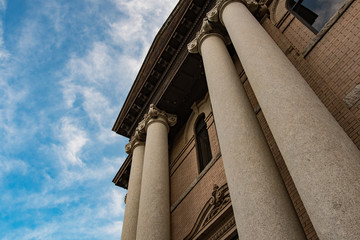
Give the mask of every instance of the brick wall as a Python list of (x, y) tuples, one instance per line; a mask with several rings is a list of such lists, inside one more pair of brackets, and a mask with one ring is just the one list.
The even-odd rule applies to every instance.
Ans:
[[(262, 24), (265, 29), (272, 37), (309, 84), (324, 104), (358, 147), (360, 150), (360, 101), (349, 109), (342, 99), (360, 82), (360, 43), (360, 1), (355, 1), (341, 17), (305, 56), (302, 53), (316, 35), (312, 32), (291, 14), (286, 13), (285, 6), (279, 7), (277, 11), (282, 14), (281, 24), (265, 19)], [(210, 196), (214, 183), (220, 186), (226, 183), (226, 179), (221, 157), (209, 170), (171, 213), (172, 239), (182, 239), (190, 232), (202, 208)], [(285, 163), (268, 126), (265, 118), (248, 81), (244, 73), (239, 70), (246, 91), (256, 113), (259, 123), (262, 128), (296, 212), (305, 232), (308, 240), (318, 240), (316, 233)], [(179, 143), (176, 149), (184, 149), (177, 152), (176, 156), (171, 157), (171, 203), (176, 202), (198, 175), (195, 142), (193, 137), (186, 143)], [(220, 152), (213, 116), (209, 114), (206, 118), (213, 156)], [(235, 63), (240, 70), (241, 65), (235, 58)], [(280, 1), (281, 5), (286, 1)]]
[[(281, 24), (274, 23), (267, 19), (263, 22), (263, 26), (268, 32), (309, 84), (317, 95), (357, 146), (360, 150), (360, 102), (357, 102), (350, 110), (342, 99), (360, 82), (360, 43), (360, 5), (360, 1), (354, 1), (350, 6), (305, 57), (301, 54), (311, 41), (313, 35), (311, 31), (291, 14), (285, 14), (284, 18)], [(285, 8), (285, 5), (276, 7), (279, 8)]]
[(214, 184), (221, 186), (226, 183), (226, 179), (223, 166), (223, 162), (220, 158), (196, 185), (178, 206), (172, 211), (171, 216), (171, 230), (172, 240), (179, 240), (184, 238), (191, 230), (194, 225), (196, 220), (202, 209), (211, 196), (213, 189)]

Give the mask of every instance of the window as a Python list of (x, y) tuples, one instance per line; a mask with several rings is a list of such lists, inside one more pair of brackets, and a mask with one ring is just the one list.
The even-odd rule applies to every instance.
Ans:
[(316, 34), (340, 8), (343, 4), (344, 0), (286, 0), (286, 6), (294, 15), (296, 17), (311, 29)]
[(211, 150), (207, 128), (205, 121), (205, 116), (203, 113), (198, 119), (195, 126), (196, 142), (198, 159), (199, 171), (201, 172), (211, 160), (212, 158)]

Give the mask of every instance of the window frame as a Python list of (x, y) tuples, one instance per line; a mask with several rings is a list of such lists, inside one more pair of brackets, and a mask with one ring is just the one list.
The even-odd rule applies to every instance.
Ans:
[[(294, 10), (295, 7), (303, 2), (303, 0), (292, 0), (296, 3), (292, 6), (291, 7), (290, 1), (293, 1), (291, 0), (286, 0), (285, 5), (287, 10), (292, 14), (302, 23), (308, 28), (315, 34), (317, 34), (319, 33), (321, 29), (318, 30), (313, 27), (312, 24), (311, 24), (307, 21), (299, 14)], [(310, 11), (312, 10), (310, 9), (309, 9)]]
[[(199, 114), (195, 122), (193, 130), (194, 130), (195, 141), (195, 145), (197, 154), (197, 158), (198, 172), (201, 173), (211, 161), (213, 157), (212, 154), (211, 148), (210, 139), (207, 126), (205, 119), (205, 115), (206, 114), (203, 113)], [(200, 143), (199, 138), (199, 134), (204, 128), (207, 137), (206, 142), (204, 142)], [(199, 148), (204, 145), (202, 144), (206, 144), (208, 154), (207, 154), (207, 159), (205, 159), (206, 156), (201, 155), (203, 151)], [(198, 126), (200, 123), (205, 125), (203, 126), (202, 126), (200, 131), (198, 131)], [(200, 122), (203, 121), (203, 123)]]

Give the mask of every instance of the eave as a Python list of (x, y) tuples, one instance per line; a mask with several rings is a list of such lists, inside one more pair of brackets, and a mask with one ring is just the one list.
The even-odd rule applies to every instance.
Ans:
[(211, 1), (201, 0), (184, 0), (179, 2), (155, 38), (130, 91), (120, 112), (114, 125), (112, 130), (121, 135), (130, 138), (135, 129), (137, 124), (141, 119), (146, 111), (150, 103), (157, 104), (166, 88), (165, 86), (169, 84), (169, 76), (167, 76), (171, 67), (178, 58), (179, 54), (184, 54), (183, 49), (189, 41), (189, 37), (194, 33), (194, 29), (197, 25), (204, 15), (204, 9), (208, 6)]
[[(203, 66), (200, 55), (193, 54), (189, 54), (187, 50), (187, 44), (194, 36), (207, 12), (215, 1), (199, 0), (181, 0), (177, 5), (155, 38), (121, 110), (113, 127), (113, 131), (123, 136), (130, 138), (138, 124), (148, 110), (149, 105), (153, 103), (161, 109), (169, 113), (176, 114), (178, 118), (177, 124), (171, 128), (169, 135), (169, 142), (183, 126), (191, 113), (191, 106), (193, 102), (201, 100), (207, 92), (207, 88), (204, 73)], [(131, 154), (125, 161), (112, 181), (117, 185), (126, 189), (131, 166)]]

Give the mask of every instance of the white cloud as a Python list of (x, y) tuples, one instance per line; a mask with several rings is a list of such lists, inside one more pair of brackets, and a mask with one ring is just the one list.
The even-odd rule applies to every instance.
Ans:
[(68, 188), (70, 187), (74, 187), (74, 184), (82, 184), (86, 183), (93, 184), (97, 182), (101, 182), (106, 180), (109, 184), (113, 176), (117, 171), (119, 167), (124, 160), (124, 158), (120, 158), (115, 158), (111, 159), (103, 158), (102, 161), (99, 161), (94, 164), (83, 165), (79, 167), (75, 168), (68, 168), (66, 165), (59, 169), (59, 176), (55, 179), (51, 179), (48, 183), (54, 184), (58, 184), (58, 189)]
[[(3, 29), (3, 23), (4, 22), (0, 21), (0, 60), (3, 61), (4, 61), (4, 60), (9, 58), (9, 54), (4, 45), (3, 34), (4, 34)], [(0, 11), (1, 9), (1, 1), (0, 3)]]
[(69, 164), (74, 165), (82, 165), (84, 164), (80, 157), (82, 152), (83, 148), (89, 140), (85, 131), (79, 127), (75, 120), (68, 117), (63, 117), (57, 127), (55, 133), (58, 137), (60, 141), (60, 145), (53, 145), (54, 149), (58, 155), (61, 160), (62, 164), (66, 166)]
[(72, 56), (69, 60), (64, 71), (65, 76), (61, 83), (64, 102), (64, 107), (71, 109), (75, 109), (80, 106), (85, 112), (90, 122), (96, 125), (96, 132), (95, 137), (103, 143), (112, 143), (120, 138), (111, 132), (111, 127), (115, 120), (119, 110), (119, 105), (124, 97), (124, 93), (128, 90), (133, 79), (130, 75), (134, 75), (134, 59), (128, 59), (110, 47), (103, 43), (95, 42), (90, 50), (82, 57)]
[[(12, 75), (8, 72), (11, 69), (0, 69), (0, 137), (1, 137), (0, 141), (2, 145), (3, 151), (9, 151), (15, 147), (17, 147), (29, 136), (33, 134), (36, 130), (36, 126), (27, 130), (28, 135), (24, 136), (22, 130), (27, 129), (32, 121), (25, 116), (20, 120), (24, 120), (24, 124), (19, 126), (18, 124), (20, 116), (18, 111), (19, 109), (19, 105), (23, 102), (27, 95), (27, 90), (12, 86), (7, 82), (6, 76)], [(7, 68), (7, 65), (3, 66)], [(30, 121), (25, 121), (26, 119)]]
[[(125, 190), (115, 187), (111, 181), (125, 158), (117, 148), (123, 149), (122, 138), (111, 132), (111, 128), (146, 53), (157, 31), (169, 13), (176, 0), (159, 2), (160, 1), (113, 1), (112, 18), (101, 7), (107, 2), (98, 0), (90, 0), (79, 4), (86, 7), (75, 14), (90, 11), (92, 19), (98, 19), (99, 25), (92, 29), (93, 25), (87, 24), (78, 25), (70, 10), (76, 11), (53, 0), (41, 1), (41, 7), (34, 4), (13, 33), (16, 38), (15, 42), (4, 43), (2, 23), (0, 21), (0, 61), (0, 92), (0, 142), (5, 150), (16, 145), (23, 148), (17, 155), (15, 149), (9, 154), (0, 155), (0, 176), (15, 172), (22, 174), (21, 181), (29, 181), (17, 189), (2, 189), (0, 212), (6, 216), (10, 216), (9, 225), (19, 222), (34, 221), (31, 229), (25, 225), (16, 229), (12, 229), (1, 236), (5, 239), (118, 239), (121, 234)], [(62, 49), (62, 57), (69, 56), (67, 61), (60, 57), (54, 62), (49, 58), (57, 57), (52, 50), (58, 47), (66, 40), (70, 43), (66, 26), (71, 20), (84, 35), (77, 44), (81, 45), (81, 51), (74, 48)], [(23, 83), (23, 78), (29, 78), (27, 84), (47, 85), (42, 91), (52, 90), (49, 96), (44, 97), (46, 103), (34, 103), (32, 97), (37, 94), (37, 85), (32, 88)], [(49, 59), (50, 64), (48, 72), (42, 70), (39, 66)], [(48, 81), (43, 83), (35, 78), (41, 76)], [(6, 8), (6, 1), (0, 0), (0, 7)], [(19, 160), (9, 159), (10, 154), (18, 156)], [(58, 102), (58, 93), (63, 101)], [(47, 27), (52, 28), (48, 34)]]
[(6, 0), (0, 0), (0, 11), (4, 11), (6, 8)]
[(129, 57), (134, 57), (141, 62), (142, 62), (156, 34), (167, 17), (170, 13), (177, 0), (165, 0), (161, 2), (161, 8), (159, 5), (159, 1), (155, 0), (142, 1), (132, 0), (128, 1), (124, 0), (113, 0), (113, 1), (117, 8), (126, 17), (122, 17), (116, 21), (109, 23), (110, 27), (109, 33), (114, 43), (120, 45), (125, 45), (124, 53)]
[(120, 235), (121, 236), (123, 221), (115, 221), (113, 222), (101, 227), (99, 230), (100, 233), (97, 234), (100, 235), (114, 236), (117, 240), (118, 239)]
[(28, 164), (25, 162), (20, 160), (14, 159), (6, 159), (0, 155), (0, 178), (9, 173), (15, 172), (17, 175), (22, 174), (26, 174), (26, 173), (28, 169)]
[(66, 195), (62, 196), (56, 193), (51, 193), (46, 190), (42, 191), (44, 192), (28, 194), (27, 193), (25, 199), (21, 201), (23, 205), (21, 206), (25, 209), (40, 209), (52, 207), (58, 207), (59, 205), (71, 203), (72, 202), (78, 200), (78, 197), (74, 196), (69, 197), (71, 196)]
[(45, 224), (41, 226), (34, 229), (26, 228), (16, 231), (11, 232), (10, 234), (7, 234), (1, 239), (6, 240), (11, 240), (15, 239), (22, 240), (46, 240), (51, 239), (51, 235), (59, 229), (59, 225), (55, 223), (43, 223)]

